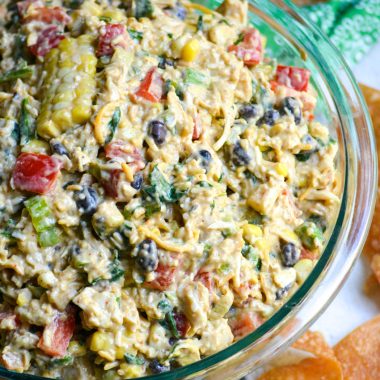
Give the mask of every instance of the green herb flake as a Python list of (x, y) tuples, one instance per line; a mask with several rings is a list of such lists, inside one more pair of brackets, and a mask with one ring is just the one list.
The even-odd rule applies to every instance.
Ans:
[(108, 144), (113, 138), (116, 130), (119, 124), (121, 116), (121, 112), (120, 107), (116, 107), (116, 108), (110, 121), (108, 124), (108, 127), (110, 131), (109, 135), (107, 138), (105, 143)]
[(240, 33), (237, 39), (234, 43), (234, 45), (238, 45), (239, 44), (243, 41), (244, 37), (244, 34), (242, 33)]
[(227, 274), (231, 271), (231, 267), (230, 264), (226, 263), (222, 263), (218, 269), (218, 273), (221, 274)]
[(107, 23), (111, 23), (112, 22), (112, 18), (108, 16), (100, 16), (99, 19), (101, 21), (103, 21)]
[(204, 30), (203, 15), (201, 15), (198, 17), (197, 24), (197, 31), (202, 31)]
[(209, 77), (205, 74), (197, 70), (192, 69), (190, 68), (186, 68), (185, 71), (184, 75), (184, 79), (186, 84), (191, 84), (208, 86), (209, 82)]
[(124, 353), (124, 358), (127, 363), (134, 365), (143, 365), (145, 364), (145, 360), (143, 358), (127, 353), (125, 355)]
[(32, 67), (22, 65), (24, 66), (10, 70), (6, 72), (2, 75), (0, 77), (0, 84), (4, 83), (18, 79), (26, 79), (31, 77), (33, 73), (33, 71)]
[(141, 41), (143, 38), (143, 32), (138, 31), (133, 29), (128, 29), (128, 32), (131, 38), (136, 41)]
[(35, 133), (34, 120), (31, 116), (29, 112), (27, 107), (28, 105), (28, 98), (27, 100), (26, 98), (22, 100), (21, 105), (20, 117), (18, 125), (19, 125), (20, 137), (20, 145), (22, 146), (27, 144), (34, 135)]

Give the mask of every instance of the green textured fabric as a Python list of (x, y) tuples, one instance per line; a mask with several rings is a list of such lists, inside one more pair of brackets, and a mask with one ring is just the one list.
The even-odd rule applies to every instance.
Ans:
[(380, 0), (331, 0), (327, 2), (311, 6), (306, 8), (310, 19), (315, 23), (329, 36), (331, 40), (344, 55), (349, 64), (353, 64), (358, 63), (380, 38)]

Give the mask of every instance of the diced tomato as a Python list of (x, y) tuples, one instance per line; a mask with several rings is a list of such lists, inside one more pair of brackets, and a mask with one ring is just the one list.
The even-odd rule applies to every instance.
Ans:
[(46, 354), (50, 356), (63, 356), (66, 354), (67, 348), (72, 337), (74, 332), (75, 326), (75, 319), (74, 308), (69, 307), (63, 314), (57, 315), (51, 323), (45, 327), (42, 335), (38, 343), (38, 348), (42, 350)]
[(58, 30), (58, 27), (55, 25), (50, 25), (39, 33), (38, 38), (36, 44), (29, 47), (31, 53), (38, 57), (42, 57), (46, 55), (50, 50), (58, 46), (61, 40), (65, 38)]
[(50, 191), (54, 187), (61, 168), (61, 163), (57, 158), (43, 154), (29, 153), (23, 153), (18, 156), (14, 169), (12, 178), (14, 186), (16, 189), (39, 194), (44, 194)]
[(243, 36), (242, 41), (238, 44), (230, 45), (227, 50), (234, 53), (239, 59), (243, 60), (244, 64), (248, 66), (255, 65), (261, 61), (263, 57), (263, 49), (261, 36), (258, 30), (251, 28), (247, 28), (242, 32)]
[(108, 24), (103, 26), (100, 33), (96, 54), (98, 57), (103, 56), (109, 56), (113, 54), (116, 46), (122, 47), (126, 49), (130, 44), (131, 40), (124, 25), (120, 24)]
[(174, 319), (176, 323), (176, 326), (180, 336), (183, 338), (185, 337), (191, 326), (190, 323), (184, 314), (179, 312), (174, 312)]
[(143, 158), (139, 150), (131, 144), (127, 142), (120, 140), (116, 140), (105, 146), (105, 154), (107, 158), (113, 159), (120, 160), (129, 164), (133, 171), (133, 174), (141, 170), (145, 167), (145, 163)]
[(194, 119), (194, 124), (193, 129), (192, 140), (198, 140), (200, 137), (202, 133), (202, 126), (201, 121), (199, 117), (199, 115), (197, 115)]
[(102, 178), (101, 183), (107, 195), (111, 197), (116, 198), (119, 196), (119, 191), (118, 187), (120, 178), (121, 173), (122, 175), (122, 170), (120, 169), (114, 169), (109, 172), (109, 176), (106, 177), (108, 178)]
[[(67, 25), (71, 19), (62, 7), (41, 7), (36, 4), (34, 9), (32, 13), (26, 15), (26, 17), (23, 17), (23, 23), (28, 23), (34, 21), (40, 22), (48, 24), (55, 24), (63, 26)], [(26, 11), (29, 7), (30, 3), (26, 8)], [(19, 9), (20, 12), (20, 6)]]
[(157, 268), (155, 271), (156, 277), (153, 281), (147, 282), (145, 282), (145, 285), (150, 288), (162, 291), (166, 290), (172, 283), (173, 282), (175, 273), (177, 268), (173, 266), (170, 266), (159, 263)]
[(310, 71), (306, 69), (297, 67), (287, 66), (278, 65), (276, 73), (276, 81), (280, 84), (293, 89), (297, 91), (307, 91), (309, 82), (310, 75)]
[(202, 272), (201, 269), (195, 276), (194, 280), (196, 281), (200, 281), (209, 291), (212, 291), (214, 287), (214, 280), (211, 273), (206, 271)]
[(255, 330), (263, 323), (263, 319), (259, 316), (252, 312), (244, 311), (229, 320), (229, 324), (232, 332), (235, 338), (239, 339), (247, 335)]
[(136, 95), (144, 98), (149, 101), (156, 102), (160, 101), (163, 95), (163, 88), (164, 82), (160, 74), (156, 70), (156, 68), (151, 68), (144, 79), (141, 83), (139, 88), (136, 93)]
[(303, 247), (301, 247), (300, 258), (301, 259), (308, 259), (313, 260), (317, 259), (317, 255), (314, 253)]

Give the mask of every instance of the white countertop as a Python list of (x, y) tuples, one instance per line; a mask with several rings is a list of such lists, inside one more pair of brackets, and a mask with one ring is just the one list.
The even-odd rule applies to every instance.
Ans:
[[(368, 263), (365, 259), (361, 257), (355, 266), (347, 281), (338, 295), (319, 320), (311, 328), (322, 332), (330, 343), (334, 344), (356, 327), (380, 313), (380, 291), (378, 297), (371, 299), (363, 293), (363, 284), (370, 273)], [(364, 60), (353, 69), (355, 75), (358, 81), (362, 83), (380, 90), (380, 42)]]

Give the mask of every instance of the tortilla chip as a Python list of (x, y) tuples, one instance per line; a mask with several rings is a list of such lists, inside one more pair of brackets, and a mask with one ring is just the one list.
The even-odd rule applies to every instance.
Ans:
[(378, 293), (380, 289), (379, 283), (375, 275), (373, 274), (369, 276), (368, 277), (363, 286), (363, 290), (365, 294), (369, 297), (371, 297), (378, 294)]
[(258, 380), (343, 380), (341, 367), (336, 360), (325, 357), (321, 357), (319, 358), (311, 358), (302, 360), (301, 362), (297, 364), (279, 367), (273, 369), (260, 376)]
[(325, 357), (334, 359), (335, 355), (333, 350), (328, 344), (323, 336), (320, 332), (308, 331), (300, 337), (293, 345), (294, 348), (306, 351), (318, 357)]
[(335, 353), (342, 366), (343, 374), (345, 380), (372, 380), (379, 379), (380, 369), (380, 316), (378, 316), (373, 319), (360, 326), (340, 341), (334, 348)]
[[(377, 90), (364, 85), (360, 85), (362, 91), (366, 100), (368, 107), (372, 120), (377, 141), (377, 150), (379, 154), (380, 152), (380, 91)], [(378, 191), (378, 199), (375, 208), (375, 212), (374, 217), (368, 237), (365, 246), (364, 251), (367, 255), (371, 257), (375, 254), (380, 254), (380, 185), (380, 178), (379, 176)], [(379, 163), (380, 168), (380, 154), (378, 155)]]

